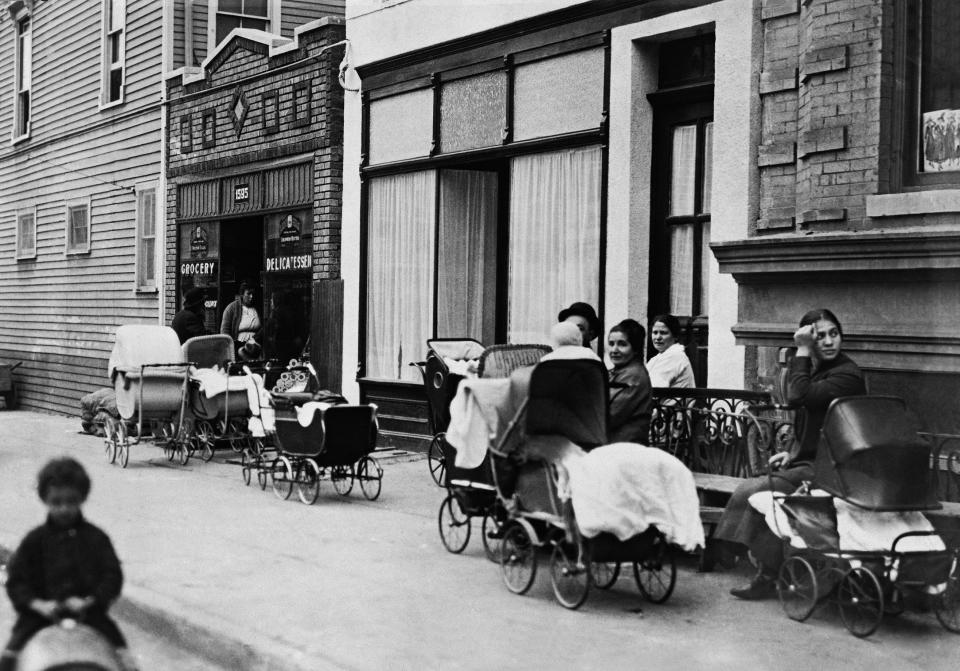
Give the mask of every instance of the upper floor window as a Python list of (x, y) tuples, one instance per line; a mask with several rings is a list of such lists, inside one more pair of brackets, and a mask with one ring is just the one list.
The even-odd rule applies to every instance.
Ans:
[(36, 236), (36, 211), (33, 209), (22, 211), (17, 214), (16, 245), (16, 259), (34, 259), (37, 253)]
[(123, 101), (125, 70), (125, 38), (126, 0), (104, 0), (103, 64), (101, 89), (102, 93), (102, 104), (106, 105)]
[(29, 135), (30, 127), (30, 117), (32, 70), (32, 34), (30, 16), (24, 16), (16, 20), (16, 52), (15, 89), (16, 95), (14, 103), (14, 138), (23, 137)]
[(157, 289), (156, 274), (156, 234), (156, 188), (138, 188), (136, 206), (137, 236), (136, 259), (137, 291), (153, 291)]
[(89, 202), (81, 202), (68, 205), (66, 209), (66, 254), (82, 254), (90, 252), (90, 209)]
[(270, 0), (215, 0), (211, 5), (216, 8), (215, 21), (215, 44), (220, 44), (234, 28), (247, 28), (270, 31)]

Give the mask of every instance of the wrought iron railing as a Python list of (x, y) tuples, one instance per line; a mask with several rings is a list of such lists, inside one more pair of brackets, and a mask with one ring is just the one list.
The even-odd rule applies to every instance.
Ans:
[(920, 432), (920, 436), (930, 443), (936, 490), (939, 501), (960, 502), (960, 435), (952, 434), (925, 432)]

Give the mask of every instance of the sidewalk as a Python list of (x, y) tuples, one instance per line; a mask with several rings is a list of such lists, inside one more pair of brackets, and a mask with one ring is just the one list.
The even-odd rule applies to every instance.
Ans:
[(930, 613), (892, 617), (866, 642), (848, 635), (834, 609), (823, 608), (802, 625), (787, 619), (777, 601), (740, 603), (726, 593), (744, 580), (745, 572), (694, 573), (692, 560), (680, 568), (676, 589), (668, 604), (653, 606), (639, 598), (628, 566), (611, 592), (592, 590), (585, 606), (575, 613), (564, 609), (552, 598), (548, 565), (542, 561), (533, 589), (523, 598), (509, 593), (502, 584), (498, 568), (483, 558), (478, 521), (464, 555), (447, 554), (439, 541), (436, 514), (445, 493), (430, 482), (426, 463), (418, 454), (385, 457), (382, 497), (370, 503), (357, 491), (340, 498), (326, 481), (315, 506), (277, 499), (271, 491), (243, 485), (239, 467), (222, 461), (233, 453), (220, 453), (211, 464), (192, 459), (185, 468), (166, 462), (156, 446), (132, 446), (128, 469), (105, 463), (102, 439), (78, 433), (80, 420), (23, 411), (0, 411), (0, 474), (0, 546), (11, 548), (46, 514), (34, 491), (36, 470), (48, 459), (64, 453), (79, 459), (88, 468), (94, 485), (84, 514), (110, 534), (126, 571), (124, 593), (114, 612), (120, 619), (157, 633), (218, 666), (237, 670), (416, 669), (634, 669), (641, 665), (666, 669), (841, 669), (853, 671), (954, 669), (960, 661), (959, 638), (942, 630)]

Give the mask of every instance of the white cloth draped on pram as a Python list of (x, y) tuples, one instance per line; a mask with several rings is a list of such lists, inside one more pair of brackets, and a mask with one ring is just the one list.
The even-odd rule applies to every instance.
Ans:
[[(842, 551), (890, 552), (895, 539), (902, 534), (910, 532), (929, 532), (935, 530), (921, 511), (871, 511), (856, 506), (836, 497), (831, 497), (827, 492), (814, 489), (810, 495), (831, 498), (836, 514), (836, 530), (839, 541), (837, 550)], [(768, 526), (775, 535), (789, 541), (791, 546), (800, 549), (808, 547), (802, 533), (783, 509), (781, 502), (784, 498), (783, 494), (763, 490), (750, 496), (749, 503), (756, 510), (765, 516)], [(935, 534), (903, 538), (897, 545), (897, 552), (919, 552), (942, 551), (946, 548), (941, 538)]]

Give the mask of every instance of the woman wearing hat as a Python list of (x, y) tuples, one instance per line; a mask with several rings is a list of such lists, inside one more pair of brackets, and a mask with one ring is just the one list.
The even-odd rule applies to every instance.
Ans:
[(185, 293), (183, 299), (183, 309), (174, 316), (171, 326), (176, 332), (181, 344), (192, 337), (208, 334), (203, 318), (203, 308), (205, 297), (205, 290), (195, 286)]
[(590, 343), (599, 335), (601, 331), (600, 322), (593, 307), (585, 302), (574, 302), (568, 308), (561, 310), (558, 316), (558, 322), (570, 322), (577, 326), (582, 335), (584, 347), (590, 347)]

